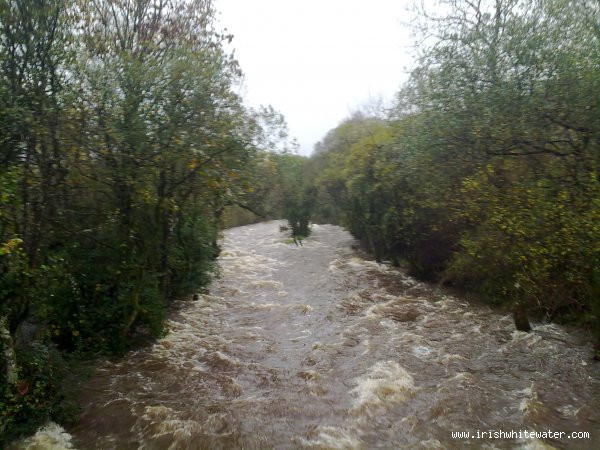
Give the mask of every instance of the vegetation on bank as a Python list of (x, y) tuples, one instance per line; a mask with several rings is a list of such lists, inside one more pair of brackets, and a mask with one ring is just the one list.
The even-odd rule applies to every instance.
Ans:
[(66, 362), (74, 357), (119, 354), (139, 340), (162, 335), (168, 304), (208, 282), (218, 250), (217, 240), (224, 210), (254, 188), (252, 167), (256, 166), (260, 153), (286, 141), (283, 119), (271, 109), (254, 111), (244, 107), (236, 92), (242, 75), (236, 62), (223, 48), (232, 39), (215, 28), (215, 13), (211, 0), (80, 0), (0, 0), (0, 344), (0, 443), (49, 419), (64, 420), (69, 414), (61, 384), (69, 370)]
[(390, 111), (376, 115), (356, 114), (328, 133), (311, 158), (317, 192), (314, 220), (344, 224), (377, 258), (407, 265), (414, 275), (431, 280), (437, 280), (481, 294), (491, 302), (514, 305), (517, 326), (528, 329), (524, 311), (541, 313), (551, 320), (579, 320), (596, 329), (596, 345), (600, 352), (600, 27), (598, 2), (562, 0), (508, 0), (480, 1), (445, 0), (439, 10), (448, 12), (440, 16), (420, 14), (417, 29), (425, 43), (417, 64)]
[(316, 189), (313, 185), (313, 178), (309, 170), (309, 158), (287, 151), (281, 152), (260, 152), (254, 160), (252, 171), (254, 181), (252, 187), (243, 197), (243, 203), (238, 203), (233, 205), (225, 211), (224, 220), (225, 225), (229, 227), (239, 226), (267, 219), (287, 219), (291, 238), (302, 239), (310, 235), (310, 224), (315, 206)]

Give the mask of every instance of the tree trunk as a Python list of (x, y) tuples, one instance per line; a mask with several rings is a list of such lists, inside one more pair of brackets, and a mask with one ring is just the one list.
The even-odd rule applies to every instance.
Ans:
[(122, 330), (121, 339), (121, 347), (124, 349), (126, 346), (127, 338), (129, 334), (131, 329), (137, 318), (140, 311), (139, 302), (139, 295), (137, 287), (135, 291), (132, 295), (131, 300), (131, 311), (129, 315), (126, 319), (125, 324)]
[(516, 330), (528, 332), (532, 330), (530, 323), (528, 319), (527, 314), (525, 307), (521, 302), (517, 302), (514, 307), (513, 312), (513, 316), (515, 324)]
[(16, 354), (14, 348), (14, 342), (12, 336), (9, 331), (7, 317), (3, 315), (0, 319), (0, 342), (2, 343), (3, 351), (3, 355), (5, 362), (5, 372), (7, 383), (10, 386), (17, 382), (18, 373), (17, 368), (18, 368), (17, 363)]

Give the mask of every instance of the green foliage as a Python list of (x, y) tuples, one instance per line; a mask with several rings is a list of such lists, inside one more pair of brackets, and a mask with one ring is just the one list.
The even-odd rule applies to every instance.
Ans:
[(68, 368), (60, 353), (54, 347), (36, 342), (19, 352), (20, 361), (19, 382), (13, 386), (8, 386), (0, 377), (0, 386), (4, 387), (0, 395), (0, 420), (5, 431), (0, 435), (0, 444), (5, 444), (12, 439), (31, 433), (49, 420), (53, 420), (64, 423), (72, 420), (77, 408), (72, 398), (66, 398), (60, 383), (67, 376)]
[(314, 200), (313, 188), (309, 183), (306, 173), (307, 158), (295, 155), (281, 155), (279, 162), (279, 172), (281, 173), (282, 209), (283, 216), (288, 222), (291, 229), (292, 238), (304, 238), (310, 235), (310, 223)]
[[(586, 308), (594, 272), (600, 261), (597, 243), (600, 236), (597, 223), (600, 216), (598, 185), (592, 178), (583, 189), (568, 189), (544, 179), (533, 180), (512, 161), (504, 161), (499, 169), (490, 166), (474, 177), (465, 179), (461, 192), (464, 196), (459, 213), (471, 224), (469, 233), (464, 233), (454, 258), (446, 275), (473, 290), (481, 291), (495, 298), (525, 299), (532, 307), (541, 307), (551, 316), (579, 313)], [(513, 179), (510, 185), (498, 187), (498, 173), (509, 173)]]
[[(149, 2), (143, 0), (25, 1), (0, 1), (0, 318), (7, 321), (10, 335), (1, 349), (16, 353), (20, 381), (32, 387), (28, 395), (14, 395), (16, 387), (7, 381), (8, 363), (1, 361), (0, 389), (9, 400), (1, 416), (8, 436), (54, 414), (52, 403), (60, 398), (59, 373), (53, 369), (54, 353), (85, 355), (120, 354), (133, 344), (162, 334), (170, 301), (189, 294), (208, 283), (213, 272), (224, 209), (250, 191), (257, 150), (287, 141), (281, 116), (268, 107), (258, 112), (245, 109), (234, 89), (241, 75), (236, 61), (223, 48), (231, 38), (215, 29), (215, 13), (211, 0)], [(47, 372), (35, 372), (41, 349), (48, 351)], [(36, 354), (36, 364), (28, 362)]]
[(234, 226), (266, 219), (287, 219), (294, 237), (307, 237), (310, 233), (310, 223), (315, 203), (315, 189), (312, 184), (312, 177), (308, 159), (293, 153), (285, 152), (260, 152), (254, 160), (254, 166), (250, 169), (253, 173), (251, 177), (252, 181), (241, 197), (241, 201), (233, 205), (236, 209), (228, 208), (226, 222), (227, 226)]
[(356, 112), (349, 118), (343, 121), (339, 126), (327, 133), (321, 142), (316, 144), (314, 153), (309, 161), (307, 171), (310, 178), (314, 180), (315, 196), (314, 218), (316, 222), (325, 223), (341, 224), (345, 222), (345, 208), (347, 200), (345, 187), (346, 181), (344, 174), (344, 168), (354, 145), (364, 139), (372, 139), (372, 135), (381, 124), (381, 119), (366, 116), (360, 112)]
[(321, 200), (335, 204), (328, 209), (319, 207), (325, 217), (334, 216), (378, 258), (406, 264), (419, 277), (441, 280), (483, 294), (491, 301), (517, 305), (558, 320), (584, 319), (600, 331), (598, 307), (598, 268), (600, 264), (600, 130), (597, 118), (600, 105), (598, 9), (592, 3), (563, 0), (504, 0), (475, 2), (447, 0), (447, 15), (423, 14), (415, 22), (429, 46), (421, 49), (421, 58), (387, 120), (357, 116), (328, 133), (311, 160), (320, 168), (314, 180)]
[(28, 303), (30, 294), (27, 292), (30, 276), (26, 259), (22, 246), (23, 241), (19, 238), (14, 238), (0, 244), (0, 316), (8, 316), (8, 323), (9, 329), (14, 330), (24, 314), (27, 314)]
[(295, 176), (295, 165), (288, 162), (299, 157), (295, 153), (298, 145), (295, 139), (289, 139), (287, 125), (283, 117), (272, 108), (268, 107), (251, 112), (250, 128), (256, 131), (254, 144), (259, 150), (244, 168), (243, 176), (241, 171), (234, 174), (239, 178), (238, 189), (235, 198), (229, 198), (224, 211), (224, 223), (226, 227), (239, 226), (267, 219), (281, 219), (284, 215), (284, 206), (291, 191), (290, 186), (290, 180)]

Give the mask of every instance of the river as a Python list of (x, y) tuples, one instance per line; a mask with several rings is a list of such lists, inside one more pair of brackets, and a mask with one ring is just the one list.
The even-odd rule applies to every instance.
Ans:
[[(276, 221), (226, 230), (220, 260), (222, 275), (207, 294), (179, 309), (169, 321), (169, 334), (149, 348), (132, 352), (118, 362), (103, 362), (82, 393), (83, 412), (77, 424), (68, 431), (72, 446), (79, 449), (376, 449), (551, 448), (600, 449), (600, 365), (590, 360), (592, 349), (581, 331), (533, 322), (533, 333), (515, 332), (511, 317), (481, 305), (471, 304), (411, 278), (394, 268), (361, 258), (352, 249), (352, 238), (338, 226), (314, 225), (312, 236), (300, 247), (286, 241)], [(481, 432), (535, 431), (563, 432), (563, 437), (509, 438), (484, 436)], [(589, 439), (569, 439), (571, 432), (590, 432)], [(473, 438), (453, 438), (452, 432), (471, 432)]]

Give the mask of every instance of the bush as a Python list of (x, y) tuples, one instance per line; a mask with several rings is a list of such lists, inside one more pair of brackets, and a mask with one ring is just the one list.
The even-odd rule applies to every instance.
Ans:
[(5, 444), (13, 439), (33, 433), (38, 427), (51, 420), (63, 423), (67, 423), (74, 418), (78, 408), (73, 398), (67, 398), (62, 383), (70, 372), (60, 353), (53, 346), (40, 342), (36, 342), (18, 351), (17, 356), (20, 363), (19, 380), (16, 384), (11, 386), (7, 385), (3, 374), (0, 378), (0, 420), (2, 431), (0, 435), (0, 445)]

